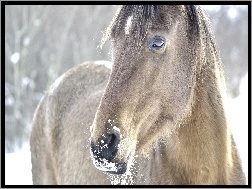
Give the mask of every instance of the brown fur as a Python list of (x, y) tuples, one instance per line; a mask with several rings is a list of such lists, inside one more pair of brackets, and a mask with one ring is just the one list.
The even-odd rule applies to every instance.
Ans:
[[(92, 139), (95, 143), (109, 128), (110, 124), (103, 124), (109, 120), (114, 120), (113, 124), (120, 129), (121, 136), (121, 146), (114, 161), (123, 163), (130, 152), (139, 156), (150, 157), (151, 162), (148, 169), (140, 172), (151, 175), (145, 183), (154, 184), (244, 184), (244, 175), (242, 171), (236, 148), (232, 145), (231, 134), (227, 125), (222, 99), (225, 88), (222, 74), (221, 61), (215, 46), (207, 18), (199, 8), (180, 6), (165, 6), (155, 7), (159, 11), (141, 14), (151, 15), (149, 19), (139, 16), (144, 9), (140, 5), (132, 8), (123, 7), (109, 29), (113, 44), (113, 67), (109, 81), (95, 118), (93, 125)], [(159, 53), (154, 53), (149, 50), (146, 44), (147, 39), (154, 35), (163, 36), (167, 42), (165, 49)], [(126, 20), (132, 14), (132, 29), (127, 36), (123, 31), (122, 20)], [(146, 19), (147, 28), (143, 28), (146, 32), (146, 36), (134, 34), (135, 29), (142, 26), (136, 24)], [(132, 146), (136, 142), (135, 150), (131, 150)], [(156, 9), (146, 8), (146, 11)]]
[[(126, 27), (117, 24), (120, 18), (126, 20), (130, 13), (123, 14), (123, 10), (129, 11), (131, 8), (123, 7), (109, 29), (107, 34), (112, 37), (113, 45), (113, 65), (111, 75), (108, 80), (108, 72), (104, 67), (87, 64), (81, 65), (67, 72), (60, 83), (52, 87), (42, 100), (35, 114), (31, 139), (31, 146), (34, 184), (110, 184), (110, 180), (114, 184), (245, 184), (245, 177), (243, 173), (239, 156), (226, 121), (225, 112), (222, 100), (224, 87), (221, 63), (206, 16), (199, 8), (189, 11), (191, 7), (179, 6), (160, 6), (156, 14), (153, 7), (148, 8), (150, 19), (145, 20), (148, 26), (140, 31), (140, 36), (135, 36), (134, 40), (130, 37), (137, 23), (138, 18), (133, 17), (131, 30), (127, 36), (120, 28)], [(128, 168), (128, 173), (121, 175), (108, 175), (94, 167), (89, 152), (89, 127), (93, 122), (91, 135), (94, 142), (109, 129), (106, 123), (109, 119), (114, 121), (113, 125), (119, 128), (121, 136), (120, 147), (114, 161), (125, 161), (127, 154), (131, 153), (132, 166)], [(166, 46), (163, 52), (157, 53), (150, 52), (146, 45), (147, 38), (153, 35), (160, 35), (166, 37)], [(195, 10), (197, 14), (196, 21), (192, 19)], [(134, 9), (144, 11), (143, 7), (133, 7)], [(101, 99), (101, 97), (107, 81), (108, 83)]]
[[(30, 140), (32, 159), (33, 184), (111, 184), (105, 174), (95, 168), (91, 160), (89, 149), (90, 128), (102, 94), (107, 82), (110, 70), (103, 66), (94, 65), (94, 63), (84, 63), (70, 70), (63, 75), (60, 82), (56, 81), (49, 91), (45, 95), (41, 101), (36, 111), (33, 122), (33, 127)], [(91, 170), (92, 174), (88, 174)]]

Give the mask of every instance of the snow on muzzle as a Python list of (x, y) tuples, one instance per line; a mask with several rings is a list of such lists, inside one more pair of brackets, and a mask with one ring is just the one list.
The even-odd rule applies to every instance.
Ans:
[(97, 142), (94, 142), (91, 137), (91, 153), (94, 165), (95, 165), (97, 169), (111, 173), (116, 174), (122, 174), (126, 172), (127, 168), (127, 162), (123, 161), (117, 161), (115, 157), (118, 151), (120, 140), (120, 133), (115, 129), (110, 129), (104, 134), (99, 138)]

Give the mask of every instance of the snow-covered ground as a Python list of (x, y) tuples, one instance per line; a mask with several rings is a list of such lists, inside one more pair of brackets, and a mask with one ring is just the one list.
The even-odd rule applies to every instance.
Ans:
[[(241, 92), (240, 96), (235, 99), (229, 98), (227, 102), (227, 112), (230, 118), (230, 123), (231, 127), (241, 158), (243, 164), (243, 168), (247, 179), (248, 171), (248, 75), (243, 79), (240, 88)], [(32, 184), (31, 163), (29, 144), (25, 144), (22, 149), (14, 153), (9, 153), (5, 154), (5, 185), (28, 185)]]
[(240, 86), (240, 95), (236, 98), (235, 99), (229, 98), (227, 99), (226, 106), (227, 113), (229, 120), (229, 124), (230, 124), (234, 139), (240, 155), (242, 161), (243, 169), (247, 179), (248, 173), (248, 74), (246, 74), (246, 75), (242, 80)]
[(31, 161), (30, 152), (30, 148), (29, 143), (25, 143), (22, 148), (22, 149), (17, 151), (14, 153), (6, 153), (5, 156), (5, 184), (8, 185), (30, 185), (32, 184)]

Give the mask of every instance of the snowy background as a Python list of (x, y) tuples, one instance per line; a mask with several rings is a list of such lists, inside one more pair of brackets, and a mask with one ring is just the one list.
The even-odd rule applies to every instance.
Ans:
[[(32, 184), (30, 149), (28, 142), (23, 142), (25, 137), (19, 137), (14, 146), (10, 141), (16, 141), (14, 135), (21, 136), (22, 130), (28, 130), (28, 136), (30, 129), (30, 123), (35, 109), (42, 95), (42, 91), (47, 89), (54, 80), (61, 74), (71, 67), (83, 61), (101, 59), (110, 60), (108, 51), (98, 52), (96, 48), (99, 42), (98, 39), (93, 43), (94, 37), (101, 39), (100, 33), (93, 33), (103, 31), (113, 16), (117, 7), (103, 6), (41, 6), (25, 7), (17, 6), (13, 7), (9, 6), (6, 16), (8, 32), (5, 36), (5, 57), (6, 72), (5, 85), (5, 137), (9, 139), (5, 141), (5, 185), (28, 185)], [(228, 75), (230, 86), (229, 90), (235, 91), (233, 86), (239, 86), (240, 81), (240, 92), (235, 92), (227, 98), (226, 105), (231, 129), (241, 157), (243, 168), (247, 179), (248, 171), (248, 74), (244, 77), (244, 71), (246, 74), (247, 66), (246, 44), (241, 43), (238, 49), (235, 45), (242, 41), (247, 43), (246, 33), (241, 34), (241, 30), (238, 30), (239, 36), (228, 38), (228, 42), (234, 42), (233, 45), (224, 40), (226, 36), (231, 35), (228, 31), (244, 28), (242, 31), (247, 31), (244, 25), (234, 28), (235, 22), (242, 22), (246, 16), (244, 9), (238, 6), (225, 7), (219, 6), (203, 6), (210, 14), (214, 18), (212, 23), (217, 42), (220, 48), (223, 62), (227, 62), (224, 68), (230, 66)], [(234, 24), (229, 28), (222, 20), (224, 12)], [(56, 11), (62, 16), (62, 12), (68, 17), (56, 17)], [(51, 28), (54, 26), (65, 32), (59, 34), (57, 30)], [(87, 15), (94, 18), (94, 20), (87, 19)], [(100, 16), (101, 12), (109, 17)], [(243, 19), (237, 21), (238, 15)], [(227, 50), (229, 46), (234, 46), (234, 48)], [(73, 49), (74, 53), (69, 50), (69, 46)], [(231, 61), (239, 63), (240, 64), (231, 64)], [(15, 31), (19, 26), (21, 30)], [(62, 48), (56, 49), (58, 46), (67, 48)], [(106, 43), (105, 49), (109, 49)], [(94, 25), (89, 25), (92, 23), (97, 23)], [(71, 26), (67, 23), (73, 23)], [(32, 15), (30, 20), (29, 14)], [(81, 34), (85, 31), (85, 35)], [(76, 45), (76, 41), (80, 42)], [(245, 52), (245, 55), (240, 53)], [(74, 64), (67, 64), (74, 62)]]

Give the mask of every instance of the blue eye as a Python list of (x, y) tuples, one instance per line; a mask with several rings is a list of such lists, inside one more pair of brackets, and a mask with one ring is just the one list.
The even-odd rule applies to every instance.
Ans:
[(166, 41), (165, 38), (158, 36), (153, 36), (155, 37), (150, 37), (148, 40), (148, 48), (152, 50), (157, 51), (161, 49), (165, 46)]

